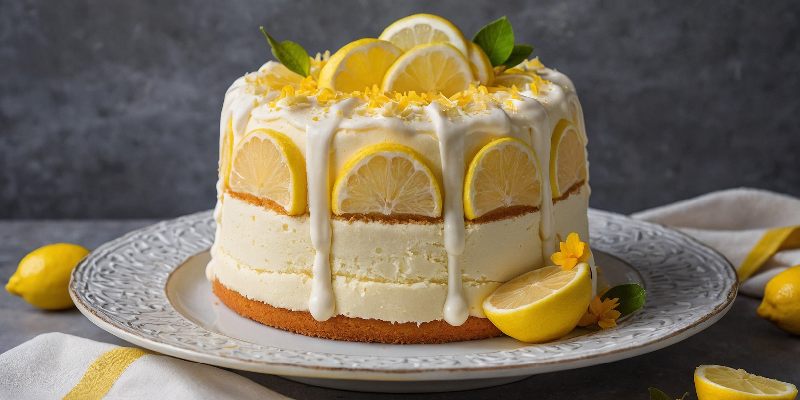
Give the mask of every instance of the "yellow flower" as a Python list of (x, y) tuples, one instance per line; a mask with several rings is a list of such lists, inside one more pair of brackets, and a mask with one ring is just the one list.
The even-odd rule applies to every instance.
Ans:
[(564, 242), (560, 242), (560, 251), (555, 253), (551, 256), (551, 260), (563, 270), (571, 270), (579, 263), (586, 262), (590, 253), (587, 244), (581, 241), (579, 235), (573, 232), (567, 236), (567, 240)]
[(579, 326), (584, 327), (596, 324), (603, 329), (611, 328), (616, 326), (616, 321), (621, 315), (621, 313), (615, 309), (619, 306), (619, 299), (617, 298), (601, 300), (600, 296), (596, 296), (591, 302), (587, 311), (580, 320), (578, 324)]

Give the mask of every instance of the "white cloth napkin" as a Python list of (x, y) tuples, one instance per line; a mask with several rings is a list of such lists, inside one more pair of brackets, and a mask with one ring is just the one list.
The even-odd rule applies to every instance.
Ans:
[(121, 347), (60, 333), (50, 333), (40, 335), (0, 355), (0, 399), (101, 399), (283, 399), (287, 398), (241, 376), (219, 368), (147, 352), (134, 348)]
[(763, 190), (741, 188), (714, 192), (695, 198), (632, 214), (636, 218), (669, 226), (680, 230), (714, 248), (729, 259), (737, 270), (742, 285), (740, 291), (748, 296), (761, 297), (767, 282), (778, 273), (789, 267), (800, 264), (800, 199)]

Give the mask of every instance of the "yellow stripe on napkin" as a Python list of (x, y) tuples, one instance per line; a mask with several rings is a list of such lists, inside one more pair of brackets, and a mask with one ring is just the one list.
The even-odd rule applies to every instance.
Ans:
[(84, 375), (78, 383), (64, 398), (65, 400), (84, 399), (102, 399), (129, 365), (142, 356), (149, 353), (143, 349), (120, 347), (106, 352), (96, 359), (88, 368)]
[(796, 248), (800, 248), (800, 226), (791, 226), (771, 229), (767, 231), (748, 254), (738, 269), (739, 282), (743, 282), (759, 270), (762, 265), (774, 255), (777, 251)]

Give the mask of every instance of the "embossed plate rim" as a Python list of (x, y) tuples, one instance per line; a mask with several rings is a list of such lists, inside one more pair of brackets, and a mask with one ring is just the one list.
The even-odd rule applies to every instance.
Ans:
[[(70, 294), (79, 310), (101, 328), (129, 342), (166, 354), (194, 361), (230, 368), (275, 374), (315, 378), (406, 381), (493, 378), (526, 375), (576, 368), (619, 360), (657, 350), (689, 337), (714, 323), (730, 309), (737, 292), (735, 269), (718, 253), (682, 233), (654, 224), (603, 211), (589, 210), (592, 246), (634, 266), (644, 280), (652, 301), (661, 299), (665, 291), (674, 291), (678, 274), (660, 276), (655, 270), (675, 263), (687, 269), (677, 273), (688, 274), (689, 269), (715, 273), (719, 281), (706, 283), (716, 296), (709, 304), (699, 303), (703, 298), (676, 299), (694, 312), (679, 325), (674, 320), (659, 331), (646, 323), (659, 323), (651, 317), (667, 303), (649, 302), (645, 308), (620, 324), (618, 328), (545, 344), (527, 346), (519, 349), (458, 355), (419, 357), (352, 356), (347, 354), (297, 351), (253, 344), (208, 331), (178, 313), (168, 301), (165, 291), (167, 281), (174, 270), (189, 258), (207, 249), (213, 237), (213, 224), (209, 212), (202, 212), (159, 223), (131, 232), (96, 249), (74, 270), (70, 284)], [(619, 339), (625, 335), (642, 329), (651, 330), (647, 340)], [(592, 342), (600, 343), (601, 347), (581, 353), (576, 351)], [(620, 231), (634, 235), (625, 241), (610, 243), (609, 238), (622, 238)], [(130, 294), (146, 302), (132, 305)], [(695, 285), (683, 285), (682, 290), (698, 289)]]

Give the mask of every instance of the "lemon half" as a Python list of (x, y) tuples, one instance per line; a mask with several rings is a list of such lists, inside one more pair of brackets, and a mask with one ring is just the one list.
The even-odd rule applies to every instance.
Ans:
[(503, 284), (483, 301), (483, 310), (492, 323), (507, 335), (524, 342), (537, 343), (558, 339), (573, 330), (587, 309), (592, 297), (592, 286), (589, 265), (582, 263), (570, 270), (565, 271), (555, 266), (544, 267), (524, 274)]
[(795, 385), (751, 374), (741, 369), (737, 369), (716, 365), (701, 365), (695, 370), (694, 379), (696, 391), (699, 400), (778, 400), (791, 400), (796, 398), (798, 391)]

